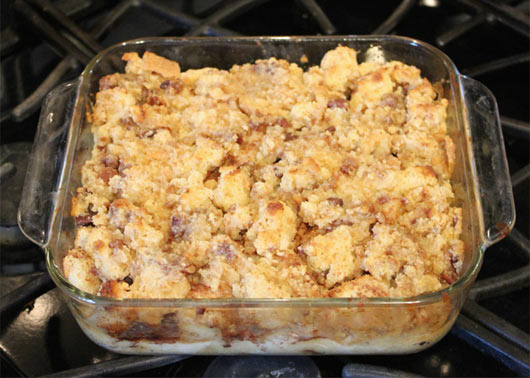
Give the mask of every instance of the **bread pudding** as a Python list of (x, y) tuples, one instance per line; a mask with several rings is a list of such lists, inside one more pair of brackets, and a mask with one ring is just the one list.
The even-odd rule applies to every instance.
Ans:
[(333, 297), (408, 297), (439, 290), (455, 282), (460, 275), (464, 256), (462, 234), (462, 209), (456, 206), (450, 180), (455, 161), (455, 146), (446, 129), (446, 99), (416, 68), (397, 61), (385, 62), (376, 59), (358, 64), (356, 50), (340, 46), (326, 53), (320, 64), (305, 71), (295, 63), (273, 58), (235, 66), (227, 70), (208, 67), (181, 71), (178, 63), (149, 52), (124, 54), (125, 72), (101, 77), (95, 102), (88, 115), (94, 135), (93, 153), (82, 169), (82, 184), (73, 200), (72, 214), (78, 227), (76, 240), (63, 261), (64, 274), (75, 287), (92, 294), (117, 298), (298, 298)]

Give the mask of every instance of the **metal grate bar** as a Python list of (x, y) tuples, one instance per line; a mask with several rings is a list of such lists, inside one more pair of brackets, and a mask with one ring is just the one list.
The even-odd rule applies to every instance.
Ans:
[[(153, 13), (165, 19), (171, 23), (178, 26), (183, 26), (189, 29), (196, 27), (201, 24), (201, 20), (183, 13), (173, 10), (162, 3), (151, 0), (141, 0), (140, 5)], [(240, 34), (230, 30), (218, 26), (208, 25), (207, 35), (218, 35), (235, 36)]]
[(524, 63), (530, 61), (530, 54), (527, 52), (518, 54), (497, 60), (488, 62), (474, 67), (462, 70), (463, 73), (470, 76), (477, 76), (485, 74), (491, 72), (500, 70), (513, 65)]
[(331, 35), (336, 33), (338, 31), (321, 8), (316, 2), (315, 0), (300, 0), (301, 4), (306, 8), (317, 22), (325, 34)]
[(499, 336), (472, 320), (466, 316), (461, 314), (457, 319), (451, 331), (455, 335), (475, 347), (482, 352), (500, 361), (509, 368), (521, 376), (528, 376), (530, 373), (530, 365), (528, 359), (528, 353), (517, 345)]
[[(31, 115), (34, 111), (38, 110), (43, 99), (62, 79), (71, 69), (75, 69), (78, 63), (74, 55), (69, 55), (62, 60), (52, 71), (33, 93), (13, 109), (11, 113), (13, 117), (16, 121), (21, 121)], [(104, 33), (131, 5), (131, 1), (123, 1), (111, 10), (97, 25), (91, 33), (92, 38), (100, 38)]]
[(508, 238), (516, 244), (519, 248), (525, 252), (526, 257), (530, 258), (530, 241), (516, 229), (513, 229), (509, 235), (508, 234)]
[(500, 120), (503, 127), (503, 130), (507, 132), (512, 134), (517, 137), (522, 137), (530, 139), (530, 123), (529, 123), (500, 115)]
[(75, 56), (80, 61), (85, 64), (89, 63), (91, 56), (81, 49), (71, 41), (62, 35), (51, 25), (40, 16), (35, 10), (22, 0), (16, 0), (13, 5), (15, 9), (25, 17), (30, 23), (34, 27), (40, 32), (42, 33), (42, 37), (48, 41), (61, 52), (65, 50)]
[(516, 187), (526, 180), (530, 179), (530, 164), (529, 164), (524, 167), (511, 176), (512, 187), (514, 188)]
[(406, 372), (401, 371), (384, 367), (364, 364), (354, 363), (350, 363), (345, 365), (342, 371), (342, 378), (363, 378), (374, 377), (385, 378), (385, 377), (392, 378), (415, 378), (420, 376)]
[(50, 17), (74, 36), (75, 36), (77, 40), (83, 44), (85, 48), (89, 49), (92, 53), (96, 53), (102, 50), (102, 46), (75, 24), (72, 20), (56, 7), (48, 0), (33, 0), (45, 14), (49, 15)]
[(3, 183), (5, 179), (11, 177), (16, 170), (16, 166), (13, 163), (9, 162), (5, 162), (7, 163), (3, 163), (0, 167), (0, 183)]
[(238, 0), (222, 8), (208, 17), (198, 25), (185, 34), (189, 36), (194, 36), (207, 35), (212, 25), (218, 26), (222, 22), (226, 22), (240, 14), (249, 10), (270, 0)]
[(506, 273), (489, 278), (476, 281), (470, 291), (469, 297), (478, 300), (503, 295), (517, 290), (523, 287), (528, 286), (530, 277), (530, 266), (526, 266)]
[(25, 61), (22, 55), (17, 55), (14, 60), (14, 74), (15, 82), (17, 83), (14, 94), (17, 101), (22, 101), (24, 98), (25, 89), (24, 82), (24, 77), (25, 75), (24, 70), (22, 67)]
[[(21, 121), (31, 115), (34, 111), (38, 110), (43, 99), (62, 79), (70, 70), (77, 67), (77, 63), (76, 56), (72, 54), (64, 58), (52, 71), (33, 93), (13, 109), (11, 113), (13, 117), (16, 121)], [(94, 29), (91, 33), (92, 38), (99, 38), (130, 6), (130, 1), (125, 1), (120, 3), (108, 13)]]
[[(9, 312), (16, 310), (18, 310), (32, 300), (47, 292), (55, 286), (48, 273), (42, 273), (27, 283), (5, 295), (0, 300), (0, 317), (2, 317)], [(1, 322), (3, 326), (5, 322)]]
[[(77, 1), (65, 0), (63, 1), (54, 1), (54, 5), (63, 13), (68, 17), (77, 18), (85, 14), (98, 11), (105, 6), (105, 1), (99, 0), (89, 0)], [(12, 51), (22, 47), (20, 42), (24, 39), (20, 37), (12, 26), (8, 26), (1, 34), (0, 53), (3, 55), (7, 53), (11, 53)]]
[[(472, 17), (468, 20), (463, 22), (456, 25), (449, 30), (443, 33), (438, 37), (437, 37), (436, 41), (439, 46), (444, 46), (453, 40), (464, 34), (475, 27), (487, 20), (495, 19), (495, 17), (489, 13), (485, 12), (482, 12)], [(530, 3), (528, 0), (522, 2), (515, 7), (518, 10), (523, 11), (527, 9)]]
[(530, 17), (522, 11), (515, 8), (499, 2), (493, 2), (489, 0), (457, 0), (460, 2), (480, 12), (487, 12), (492, 14), (497, 19), (505, 25), (522, 34), (530, 38)]
[(1, 124), (11, 119), (12, 117), (11, 111), (9, 110), (5, 110), (7, 111), (2, 111), (0, 114), (0, 124)]
[(134, 356), (106, 361), (86, 366), (80, 368), (72, 369), (44, 376), (48, 378), (63, 378), (72, 377), (83, 378), (107, 376), (111, 374), (120, 375), (125, 375), (129, 373), (147, 370), (171, 364), (180, 361), (189, 357), (184, 355), (169, 355), (167, 356)]
[(530, 351), (529, 339), (529, 335), (505, 320), (481, 306), (476, 301), (468, 300), (465, 304), (462, 310), (463, 313), (485, 327), (499, 335), (513, 342), (526, 351)]
[(130, 0), (126, 0), (119, 3), (106, 14), (102, 19), (95, 27), (91, 33), (94, 38), (99, 39), (109, 27), (115, 23), (127, 10), (131, 7), (132, 3)]
[(11, 26), (8, 26), (3, 29), (1, 34), (0, 35), (0, 54), (3, 55), (9, 53), (14, 46), (20, 41), (20, 37), (15, 32)]
[(39, 108), (43, 99), (61, 80), (69, 71), (77, 66), (77, 60), (71, 55), (62, 60), (52, 71), (33, 93), (14, 108), (11, 113), (13, 117), (16, 121), (22, 121)]
[(416, 4), (416, 0), (403, 0), (401, 3), (394, 11), (379, 27), (374, 30), (372, 34), (387, 34), (395, 28), (399, 23), (408, 13)]
[(475, 16), (473, 16), (468, 20), (463, 22), (456, 25), (436, 38), (436, 41), (439, 46), (444, 46), (453, 40), (459, 37), (488, 19), (489, 15), (485, 11)]

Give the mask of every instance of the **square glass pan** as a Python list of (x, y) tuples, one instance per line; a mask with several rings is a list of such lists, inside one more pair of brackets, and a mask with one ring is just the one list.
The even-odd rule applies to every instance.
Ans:
[[(447, 56), (435, 48), (420, 41), (394, 36), (337, 36), (330, 37), (151, 38), (127, 42), (108, 48), (93, 59), (78, 79), (57, 88), (48, 95), (43, 107), (19, 211), (19, 223), (25, 235), (45, 249), (48, 269), (81, 327), (89, 337), (102, 346), (122, 353), (269, 354), (406, 353), (424, 349), (444, 336), (451, 327), (480, 268), (485, 248), (508, 234), (515, 220), (513, 199), (495, 98), (483, 85), (460, 74)], [(285, 299), (120, 299), (100, 297), (79, 290), (67, 281), (62, 272), (62, 260), (75, 238), (75, 225), (70, 213), (73, 194), (80, 183), (81, 166), (90, 156), (93, 142), (86, 114), (98, 90), (98, 81), (102, 76), (124, 71), (123, 53), (150, 51), (178, 62), (183, 70), (210, 66), (222, 69), (271, 57), (282, 58), (306, 68), (318, 64), (325, 53), (340, 44), (354, 48), (358, 53), (359, 62), (363, 61), (368, 48), (378, 45), (386, 61), (397, 60), (420, 68), (423, 76), (440, 85), (448, 102), (448, 132), (456, 145), (456, 167), (452, 178), (457, 204), (463, 208), (464, 240), (466, 253), (462, 277), (450, 286), (437, 292), (406, 298), (307, 298)]]

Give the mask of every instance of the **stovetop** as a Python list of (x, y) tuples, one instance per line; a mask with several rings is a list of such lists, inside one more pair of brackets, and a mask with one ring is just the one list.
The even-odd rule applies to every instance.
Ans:
[[(430, 376), (529, 376), (530, 273), (529, 216), (530, 164), (529, 79), (529, 1), (451, 0), (415, 0), (355, 2), (300, 0), (287, 2), (276, 0), (184, 1), (126, 0), (110, 3), (100, 0), (17, 0), (2, 3), (1, 22), (0, 118), (1, 124), (0, 159), (1, 210), (0, 221), (0, 314), (1, 376), (36, 376), (49, 374), (89, 376), (112, 375), (143, 376), (345, 376), (425, 375)], [(313, 356), (309, 357), (121, 356), (97, 346), (83, 334), (45, 272), (42, 252), (25, 240), (16, 230), (16, 210), (30, 144), (33, 139), (43, 96), (59, 83), (75, 78), (91, 57), (99, 50), (118, 42), (146, 36), (217, 35), (278, 35), (365, 34), (369, 33), (402, 35), (419, 39), (441, 48), (455, 63), (460, 71), (479, 80), (491, 89), (498, 101), (516, 205), (517, 219), (515, 229), (506, 239), (487, 249), (483, 267), (458, 320), (450, 333), (434, 346), (419, 353), (401, 356)]]

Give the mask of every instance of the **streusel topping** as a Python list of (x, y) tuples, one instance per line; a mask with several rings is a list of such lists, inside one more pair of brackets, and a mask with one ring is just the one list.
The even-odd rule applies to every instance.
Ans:
[(179, 64), (146, 51), (143, 57), (131, 52), (122, 56), (127, 62), (125, 72), (102, 77), (90, 119), (94, 135), (92, 157), (82, 167), (82, 185), (73, 201), (73, 212), (78, 228), (75, 244), (64, 259), (64, 273), (71, 283), (85, 291), (103, 296), (123, 298), (217, 298), (368, 297), (405, 297), (438, 290), (457, 280), (463, 263), (462, 210), (452, 205), (454, 197), (450, 181), (455, 159), (455, 147), (446, 130), (446, 102), (417, 68), (398, 62), (366, 62), (358, 64), (355, 50), (341, 46), (326, 53), (320, 64), (303, 71), (298, 65), (279, 59), (258, 60), (253, 64), (236, 65), (227, 71), (209, 67), (181, 72)]

